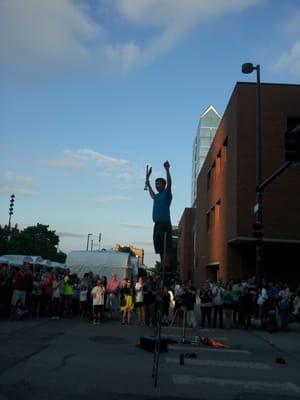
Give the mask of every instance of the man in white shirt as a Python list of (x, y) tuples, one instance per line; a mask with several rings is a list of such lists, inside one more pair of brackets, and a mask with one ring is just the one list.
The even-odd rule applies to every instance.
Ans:
[(99, 278), (97, 281), (97, 285), (92, 289), (91, 294), (93, 301), (93, 306), (94, 318), (93, 322), (95, 326), (97, 324), (100, 325), (101, 318), (102, 319), (103, 319), (104, 309), (104, 300), (105, 288), (102, 281)]

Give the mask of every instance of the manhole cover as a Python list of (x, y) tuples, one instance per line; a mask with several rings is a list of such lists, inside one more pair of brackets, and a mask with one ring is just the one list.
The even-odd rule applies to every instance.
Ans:
[(110, 345), (118, 345), (129, 344), (129, 341), (125, 339), (122, 337), (101, 336), (95, 336), (88, 338), (92, 341), (98, 343)]

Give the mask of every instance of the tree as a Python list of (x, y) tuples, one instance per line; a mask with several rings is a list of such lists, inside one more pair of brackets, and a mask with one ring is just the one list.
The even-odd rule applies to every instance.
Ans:
[(135, 254), (133, 250), (128, 246), (123, 246), (119, 245), (118, 250), (120, 252), (130, 253), (131, 256), (135, 256)]
[(0, 224), (0, 255), (2, 254), (6, 254), (11, 253), (10, 249), (11, 247), (11, 243), (15, 242), (17, 239), (20, 232), (17, 225), (16, 224), (13, 228), (12, 226), (10, 229), (8, 225), (1, 226)]
[(0, 254), (13, 254), (36, 255), (46, 259), (50, 259), (53, 261), (64, 262), (66, 256), (62, 251), (57, 252), (57, 247), (59, 243), (59, 236), (53, 231), (49, 230), (49, 225), (38, 224), (35, 226), (30, 226), (21, 231), (16, 227), (9, 230), (8, 226), (0, 227), (0, 239), (1, 241)]

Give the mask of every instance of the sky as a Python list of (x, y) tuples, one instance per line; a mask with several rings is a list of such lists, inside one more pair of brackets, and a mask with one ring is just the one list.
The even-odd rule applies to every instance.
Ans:
[(39, 223), (49, 225), (60, 237), (59, 249), (67, 253), (72, 250), (86, 250), (87, 234), (91, 233), (95, 251), (99, 246), (98, 238), (101, 232), (101, 248), (112, 248), (117, 243), (145, 248), (145, 265), (152, 267), (157, 259), (152, 247), (152, 200), (144, 189), (146, 163), (153, 167), (152, 180), (165, 174), (163, 163), (169, 159), (173, 181), (172, 224), (177, 225), (185, 208), (191, 204), (192, 146), (200, 116), (211, 103), (222, 116), (237, 81), (255, 81), (255, 75), (242, 75), (241, 64), (245, 62), (260, 64), (262, 82), (300, 84), (300, 0), (17, 0), (0, 0), (0, 121), (1, 143), (0, 174), (0, 225), (7, 224), (10, 194), (16, 194), (12, 223), (22, 228)]

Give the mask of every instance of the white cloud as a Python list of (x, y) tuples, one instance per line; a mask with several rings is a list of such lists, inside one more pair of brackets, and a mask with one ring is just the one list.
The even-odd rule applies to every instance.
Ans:
[(59, 237), (63, 237), (76, 238), (86, 238), (87, 236), (86, 234), (82, 234), (69, 232), (56, 232)]
[(75, 6), (73, 1), (69, 0), (2, 0), (0, 6), (0, 46), (2, 63), (12, 64), (15, 63), (20, 63), (24, 66), (28, 65), (32, 67), (36, 64), (46, 67), (49, 63), (52, 65), (64, 65), (62, 64), (81, 61), (88, 62), (90, 56), (86, 41), (101, 36), (101, 26), (95, 24), (84, 14), (80, 8)]
[(69, 156), (75, 158), (77, 158), (81, 160), (89, 161), (93, 161), (97, 164), (99, 165), (116, 166), (121, 166), (128, 165), (128, 161), (127, 160), (115, 158), (90, 149), (80, 149), (75, 151), (69, 150), (65, 150), (64, 153)]
[(15, 195), (26, 196), (36, 196), (39, 194), (35, 189), (34, 191), (33, 185), (32, 178), (27, 176), (15, 175), (12, 171), (6, 170), (0, 177), (0, 194), (10, 194), (14, 193)]
[(283, 53), (280, 57), (278, 61), (274, 66), (274, 70), (277, 71), (286, 71), (291, 75), (295, 76), (300, 77), (300, 40), (299, 40), (294, 43), (294, 44), (291, 49), (287, 52)]
[(57, 158), (59, 159), (47, 160), (41, 160), (42, 164), (46, 165), (50, 167), (56, 168), (61, 170), (72, 171), (82, 170), (86, 168), (86, 167), (82, 161), (69, 158)]
[(300, 12), (295, 14), (283, 24), (281, 28), (286, 35), (291, 38), (291, 43), (290, 47), (279, 56), (278, 61), (274, 64), (273, 69), (276, 72), (284, 72), (296, 77), (300, 77)]
[(45, 165), (62, 170), (74, 171), (86, 169), (90, 166), (95, 168), (95, 175), (101, 177), (111, 177), (116, 180), (120, 180), (122, 182), (115, 182), (115, 188), (122, 190), (128, 189), (134, 183), (143, 179), (140, 168), (138, 168), (131, 162), (125, 159), (113, 157), (99, 152), (92, 149), (85, 148), (83, 149), (72, 150), (68, 149), (63, 151), (63, 156), (55, 159), (42, 160), (41, 162)]
[(112, 196), (102, 196), (94, 197), (92, 200), (92, 202), (97, 203), (106, 203), (117, 202), (121, 202), (130, 200), (130, 198), (126, 196), (114, 195), (110, 195)]
[(117, 225), (128, 228), (141, 229), (151, 229), (154, 227), (151, 225), (147, 225), (132, 223), (121, 223)]
[(126, 25), (145, 32), (145, 27), (149, 28), (145, 39), (140, 39), (143, 35), (138, 34), (124, 42), (122, 29), (119, 37), (113, 42), (108, 39), (113, 35), (105, 31), (101, 23), (99, 13), (97, 21), (92, 19), (86, 8), (80, 6), (80, 2), (69, 0), (1, 0), (0, 5), (0, 45), (1, 59), (0, 64), (23, 70), (25, 66), (36, 69), (67, 66), (78, 67), (90, 67), (108, 71), (117, 70), (123, 72), (127, 72), (140, 65), (151, 62), (174, 46), (198, 23), (222, 16), (227, 13), (240, 12), (264, 0), (120, 0), (106, 2), (98, 0), (98, 5), (100, 9), (105, 7), (109, 17), (113, 18), (115, 13), (122, 18)]
[(114, 188), (120, 191), (124, 191), (128, 189), (129, 189), (130, 185), (126, 184), (116, 184), (115, 183)]

